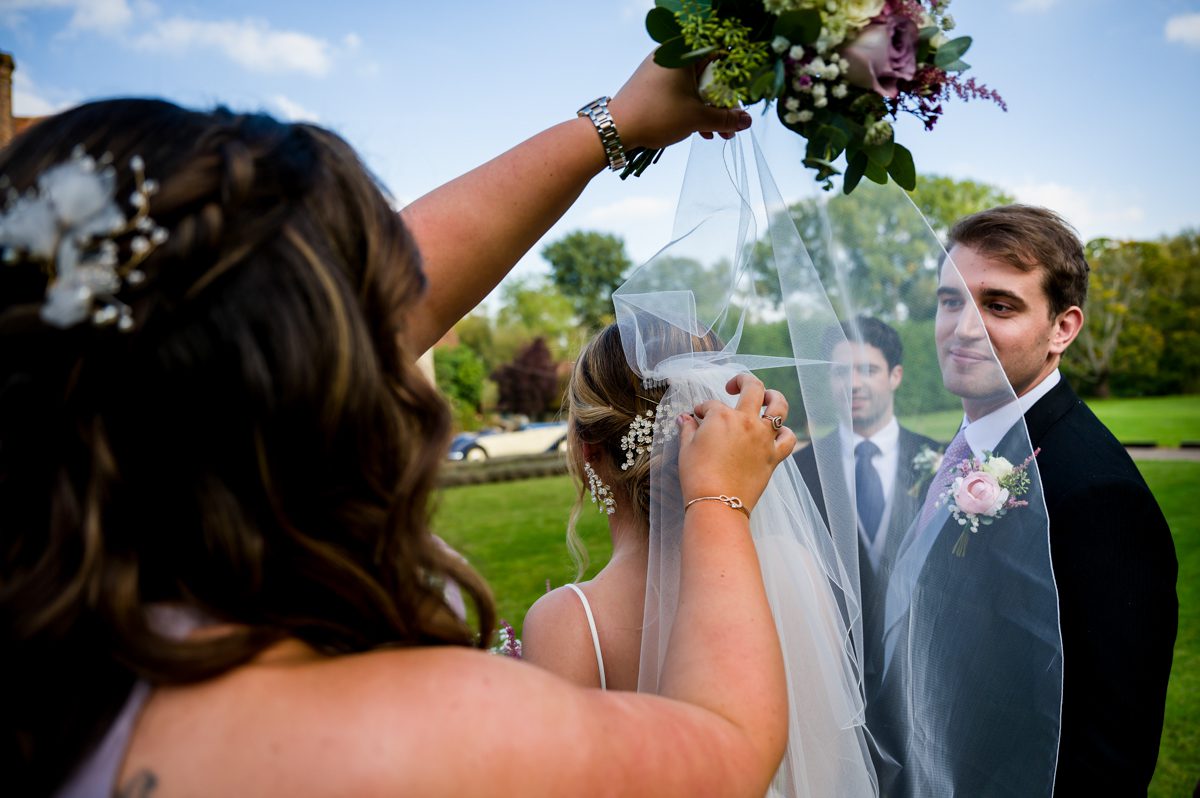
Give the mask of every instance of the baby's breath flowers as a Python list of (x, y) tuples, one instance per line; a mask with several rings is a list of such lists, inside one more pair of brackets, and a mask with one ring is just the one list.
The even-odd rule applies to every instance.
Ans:
[[(704, 100), (714, 105), (728, 107), (779, 100), (777, 111), (782, 123), (807, 141), (804, 163), (827, 189), (832, 187), (832, 177), (844, 172), (834, 164), (845, 156), (843, 190), (848, 194), (864, 176), (880, 184), (892, 180), (912, 191), (917, 176), (910, 152), (896, 141), (891, 123), (901, 111), (915, 115), (931, 130), (943, 111), (941, 102), (952, 97), (991, 100), (1007, 110), (999, 94), (972, 80), (962, 82), (958, 76), (970, 66), (961, 60), (971, 43), (970, 37), (948, 37), (956, 22), (948, 12), (950, 0), (659, 0), (646, 17), (647, 32), (660, 44), (654, 59), (666, 67), (686, 67), (708, 60), (699, 87)], [(624, 176), (641, 173), (662, 151), (632, 151)]]

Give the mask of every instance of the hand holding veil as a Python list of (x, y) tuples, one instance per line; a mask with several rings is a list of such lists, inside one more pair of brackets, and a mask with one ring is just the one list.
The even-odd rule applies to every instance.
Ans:
[[(929, 501), (934, 517), (892, 518), (896, 558), (883, 563), (867, 596), (862, 589), (858, 518), (852, 457), (836, 432), (851, 426), (850, 395), (829, 350), (847, 339), (841, 322), (869, 312), (900, 325), (910, 351), (906, 412), (918, 413), (962, 407), (943, 385), (934, 353), (937, 280), (952, 284), (958, 276), (919, 212), (895, 186), (861, 186), (851, 198), (808, 200), (787, 208), (775, 186), (756, 138), (745, 135), (730, 143), (694, 141), (671, 242), (613, 294), (627, 363), (648, 384), (668, 384), (658, 418), (668, 418), (708, 399), (730, 400), (723, 387), (732, 374), (750, 369), (789, 399), (793, 427), (810, 432), (820, 485), (807, 484), (791, 459), (778, 468), (750, 521), (787, 668), (789, 745), (770, 794), (784, 796), (956, 795), (1050, 795), (1057, 749), (1062, 660), (1044, 509), (1034, 462), (1027, 506), (974, 535), (964, 558), (951, 554), (947, 505)], [(639, 689), (655, 693), (676, 612), (684, 502), (676, 472), (678, 444), (662, 424), (655, 429), (651, 478), (650, 545)], [(1014, 464), (1031, 453), (1018, 405), (994, 357), (981, 370), (994, 382), (998, 406), (1009, 407), (1003, 441), (992, 442)], [(711, 334), (724, 344), (720, 351), (696, 351), (691, 340)], [(931, 471), (919, 486), (924, 501), (935, 476)], [(901, 472), (928, 467), (923, 463), (898, 463)], [(748, 168), (745, 141), (754, 151)]]

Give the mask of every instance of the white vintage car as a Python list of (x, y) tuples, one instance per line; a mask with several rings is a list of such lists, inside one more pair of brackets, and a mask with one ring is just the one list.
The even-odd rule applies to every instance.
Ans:
[(462, 441), (450, 451), (450, 459), (473, 461), (482, 461), (492, 458), (536, 454), (566, 450), (567, 422), (540, 422), (526, 424), (514, 431), (481, 434), (468, 442)]

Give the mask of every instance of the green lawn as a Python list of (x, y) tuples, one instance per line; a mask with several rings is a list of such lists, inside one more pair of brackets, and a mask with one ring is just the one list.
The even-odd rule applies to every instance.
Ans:
[[(443, 490), (434, 529), (469, 558), (494, 587), (500, 614), (519, 630), (526, 610), (545, 590), (547, 579), (554, 587), (574, 579), (574, 571), (564, 547), (565, 524), (574, 495), (568, 477), (549, 478), (455, 488)], [(1168, 517), (1175, 539), (1179, 562), (1180, 622), (1159, 763), (1149, 795), (1159, 798), (1189, 795), (1200, 776), (1200, 505), (1191, 499), (1200, 483), (1200, 462), (1141, 462), (1140, 467)], [(611, 554), (606, 524), (602, 516), (588, 503), (580, 520), (580, 530), (592, 554), (591, 573)], [(1177, 405), (1195, 408), (1197, 397), (1187, 397)], [(1119, 410), (1123, 399), (1113, 403)]]
[[(1125, 399), (1087, 400), (1087, 404), (1122, 442), (1154, 442), (1163, 447), (1178, 447), (1181, 441), (1200, 441), (1200, 394), (1175, 396)], [(913, 430), (945, 442), (952, 436), (962, 419), (961, 411), (940, 411), (901, 419), (901, 423)]]
[[(433, 529), (464, 555), (489, 582), (495, 595), (499, 616), (512, 624), (519, 634), (525, 613), (531, 604), (546, 591), (547, 579), (554, 588), (575, 579), (574, 567), (565, 549), (565, 530), (574, 495), (570, 477), (553, 477), (450, 488), (442, 491)], [(590, 554), (589, 576), (606, 562), (612, 551), (606, 520), (590, 502), (586, 502), (578, 526)]]
[(1153, 798), (1168, 798), (1190, 795), (1200, 779), (1200, 507), (1193, 499), (1200, 482), (1200, 462), (1142, 462), (1138, 466), (1155, 494), (1171, 526), (1179, 564), (1177, 587), (1179, 599), (1179, 627), (1169, 688), (1163, 736), (1158, 764), (1149, 794)]

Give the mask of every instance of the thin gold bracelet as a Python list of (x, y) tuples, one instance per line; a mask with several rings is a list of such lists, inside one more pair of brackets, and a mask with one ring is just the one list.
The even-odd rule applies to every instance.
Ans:
[(720, 502), (735, 510), (742, 512), (748, 518), (750, 518), (750, 513), (740, 498), (736, 496), (728, 496), (723, 494), (716, 496), (704, 496), (695, 498), (689, 501), (685, 505), (685, 511), (697, 502), (708, 501), (715, 501)]

